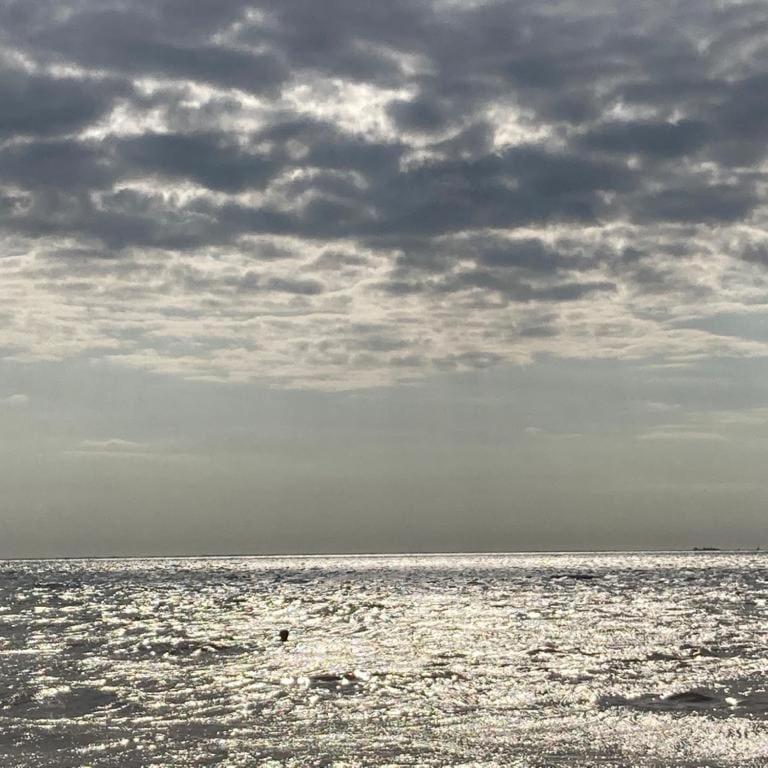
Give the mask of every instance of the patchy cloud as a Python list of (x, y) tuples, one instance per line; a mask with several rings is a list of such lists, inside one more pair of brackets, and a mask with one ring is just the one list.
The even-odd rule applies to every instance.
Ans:
[(176, 446), (167, 443), (147, 441), (137, 441), (114, 437), (103, 439), (89, 439), (83, 440), (68, 448), (64, 452), (65, 456), (85, 458), (100, 458), (121, 460), (130, 459), (167, 461), (172, 460), (193, 460), (200, 457), (196, 454), (177, 450)]
[(766, 7), (752, 2), (651, 3), (613, 0), (589, 5), (565, 0), (546, 7), (532, 0), (469, 3), (339, 0), (247, 4), (236, 0), (193, 6), (177, 1), (95, 3), (10, 0), (0, 6), (0, 186), (2, 350), (17, 360), (95, 358), (190, 378), (267, 381), (277, 386), (331, 388), (380, 385), (444, 370), (466, 370), (548, 356), (642, 360), (651, 356), (679, 366), (703, 357), (768, 355), (766, 341), (705, 330), (700, 320), (716, 313), (755, 314), (768, 302), (766, 215)]
[(661, 440), (684, 441), (722, 441), (728, 439), (723, 435), (718, 433), (681, 429), (674, 427), (648, 431), (643, 433), (638, 436), (638, 440)]
[(0, 406), (4, 406), (14, 408), (25, 407), (29, 402), (29, 398), (26, 394), (16, 393), (0, 398)]
[(143, 444), (138, 442), (117, 438), (111, 438), (103, 440), (85, 440), (77, 445), (76, 450), (87, 452), (107, 452), (130, 453), (143, 452), (147, 447)]

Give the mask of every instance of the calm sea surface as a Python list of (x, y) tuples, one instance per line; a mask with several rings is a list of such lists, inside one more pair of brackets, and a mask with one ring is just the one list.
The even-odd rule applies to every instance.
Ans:
[[(496, 555), (56, 561), (0, 561), (0, 765), (4, 768), (262, 766), (731, 766), (768, 767), (768, 555), (723, 553)], [(278, 637), (283, 628), (291, 631), (286, 643)]]

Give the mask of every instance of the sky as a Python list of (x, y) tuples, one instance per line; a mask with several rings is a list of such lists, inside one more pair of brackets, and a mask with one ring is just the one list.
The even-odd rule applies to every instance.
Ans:
[(566, 550), (768, 546), (768, 306), (768, 5), (762, 0), (505, 0), (284, 0), (274, 2), (147, 0), (0, 0), (0, 557), (259, 553)]

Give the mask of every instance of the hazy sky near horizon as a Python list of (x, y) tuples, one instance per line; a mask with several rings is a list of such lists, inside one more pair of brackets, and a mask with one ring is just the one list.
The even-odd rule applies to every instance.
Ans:
[(180, 0), (0, 0), (0, 556), (262, 552), (564, 549), (766, 545), (768, 435), (768, 6), (763, 2), (576, 0), (485, 2), (314, 0), (184, 2)]

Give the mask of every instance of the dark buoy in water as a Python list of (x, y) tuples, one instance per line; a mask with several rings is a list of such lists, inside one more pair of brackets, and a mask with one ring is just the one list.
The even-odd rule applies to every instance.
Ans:
[(281, 629), (279, 633), (279, 635), (281, 642), (285, 642), (288, 640), (289, 634), (289, 630), (287, 629)]

